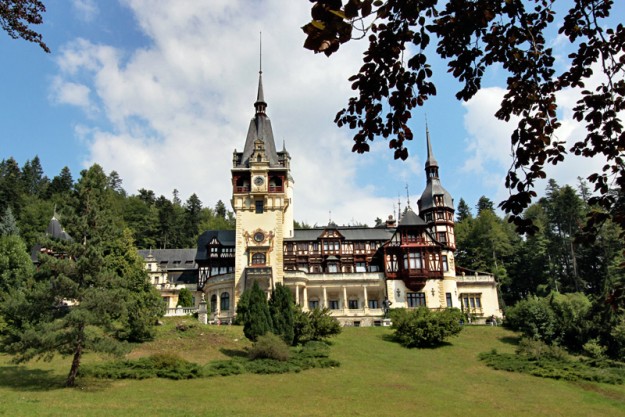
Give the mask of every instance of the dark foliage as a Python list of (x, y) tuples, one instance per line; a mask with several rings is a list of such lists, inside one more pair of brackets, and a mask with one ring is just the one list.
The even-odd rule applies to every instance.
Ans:
[(49, 53), (51, 51), (44, 42), (41, 35), (34, 30), (30, 29), (29, 25), (37, 25), (43, 23), (42, 13), (46, 11), (44, 4), (38, 0), (3, 0), (0, 4), (0, 27), (8, 33), (8, 35), (14, 39), (20, 38), (38, 44), (44, 51)]
[[(336, 116), (335, 124), (355, 129), (353, 152), (363, 153), (371, 150), (368, 142), (377, 137), (390, 138), (389, 145), (396, 159), (406, 159), (409, 154), (404, 142), (414, 137), (408, 125), (412, 110), (437, 93), (429, 60), (435, 53), (447, 61), (448, 70), (462, 85), (455, 98), (468, 101), (482, 88), (482, 79), (489, 68), (501, 66), (508, 74), (507, 91), (495, 117), (505, 121), (518, 117), (518, 125), (511, 137), (513, 160), (505, 182), (511, 193), (501, 205), (520, 230), (533, 231), (531, 221), (521, 216), (536, 195), (533, 188), (537, 180), (545, 177), (544, 164), (556, 164), (564, 159), (567, 152), (566, 145), (557, 139), (556, 130), (561, 124), (558, 114), (557, 93), (571, 87), (580, 89), (573, 117), (586, 125), (586, 133), (567, 151), (587, 157), (602, 156), (608, 160), (603, 169), (587, 178), (599, 194), (591, 199), (605, 210), (590, 213), (590, 228), (610, 217), (624, 227), (625, 216), (618, 216), (614, 209), (619, 204), (608, 188), (625, 189), (625, 172), (622, 159), (625, 134), (619, 113), (625, 109), (625, 70), (624, 63), (625, 27), (619, 22), (611, 26), (609, 19), (614, 2), (587, 0), (571, 2), (570, 9), (557, 12), (554, 0), (507, 0), (493, 1), (457, 0), (449, 1), (427, 0), (312, 0), (312, 21), (302, 28), (307, 35), (304, 47), (328, 55), (336, 52), (340, 45), (355, 38), (366, 38), (368, 45), (360, 71), (349, 79), (357, 93)], [(557, 61), (545, 35), (556, 30), (575, 52), (568, 55), (568, 66)], [(595, 71), (600, 71), (604, 77), (594, 89), (583, 89)]]

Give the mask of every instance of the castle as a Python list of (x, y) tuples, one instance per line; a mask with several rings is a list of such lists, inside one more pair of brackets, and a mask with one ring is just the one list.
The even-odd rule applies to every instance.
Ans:
[[(196, 311), (201, 298), (206, 300), (210, 322), (231, 322), (235, 316), (237, 302), (243, 292), (256, 282), (268, 293), (278, 282), (290, 289), (294, 299), (304, 310), (327, 307), (343, 325), (366, 326), (381, 325), (385, 306), (392, 308), (413, 308), (423, 306), (433, 309), (452, 307), (460, 308), (478, 321), (501, 316), (496, 280), (492, 275), (465, 270), (455, 264), (454, 208), (452, 197), (441, 184), (438, 164), (433, 154), (429, 133), (426, 128), (427, 158), (425, 169), (427, 181), (418, 203), (418, 213), (408, 206), (397, 221), (391, 217), (383, 224), (376, 227), (345, 227), (330, 223), (326, 227), (294, 230), (293, 193), (294, 182), (290, 170), (291, 158), (286, 149), (277, 150), (264, 96), (261, 70), (255, 109), (242, 152), (234, 151), (232, 161), (232, 205), (236, 218), (236, 230), (207, 231), (201, 234), (195, 249), (148, 250), (139, 251), (145, 260), (152, 282), (160, 291), (171, 315)], [(194, 292), (196, 309), (177, 309), (178, 293), (183, 287)]]

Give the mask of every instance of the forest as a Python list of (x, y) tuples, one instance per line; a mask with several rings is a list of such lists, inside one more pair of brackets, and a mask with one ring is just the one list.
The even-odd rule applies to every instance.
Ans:
[[(465, 268), (494, 274), (499, 282), (503, 304), (510, 305), (532, 294), (545, 295), (552, 291), (563, 292), (582, 292), (588, 295), (601, 296), (625, 278), (623, 252), (625, 248), (620, 227), (609, 220), (598, 226), (592, 235), (585, 229), (587, 214), (599, 209), (588, 204), (591, 194), (585, 181), (581, 177), (575, 186), (558, 184), (553, 180), (549, 181), (543, 197), (524, 211), (524, 218), (532, 220), (539, 230), (532, 235), (520, 235), (508, 220), (498, 214), (495, 203), (483, 195), (473, 208), (461, 198), (457, 201), (455, 230), (457, 243), (456, 263)], [(128, 228), (131, 232), (137, 249), (195, 247), (199, 234), (206, 230), (234, 229), (235, 223), (234, 215), (220, 199), (213, 207), (207, 206), (193, 193), (184, 203), (174, 189), (170, 198), (142, 188), (135, 194), (129, 194), (124, 190), (122, 178), (113, 170), (107, 176), (112, 211), (120, 229)], [(21, 166), (11, 157), (0, 162), (0, 211), (3, 215), (3, 224), (12, 218), (26, 246), (31, 248), (43, 234), (53, 214), (60, 219), (71, 214), (72, 201), (75, 197), (75, 181), (69, 168), (65, 167), (51, 179), (45, 176), (40, 159), (36, 156)], [(296, 222), (296, 229), (310, 226)]]
[[(457, 248), (455, 264), (469, 270), (492, 273), (499, 284), (500, 302), (509, 325), (534, 339), (561, 345), (574, 351), (583, 351), (587, 343), (612, 357), (625, 355), (625, 266), (623, 230), (608, 217), (588, 228), (588, 220), (602, 210), (593, 204), (587, 183), (581, 177), (575, 186), (558, 184), (550, 179), (543, 196), (523, 212), (523, 220), (532, 220), (537, 232), (520, 234), (509, 219), (500, 215), (493, 201), (483, 195), (473, 209), (463, 198), (459, 199), (456, 209), (455, 230)], [(219, 200), (214, 207), (206, 207), (194, 193), (184, 203), (174, 189), (171, 198), (143, 189), (129, 195), (122, 186), (122, 180), (117, 172), (105, 173), (97, 164), (81, 172), (76, 181), (67, 167), (52, 179), (46, 178), (38, 156), (20, 166), (12, 157), (0, 162), (0, 240), (19, 237), (25, 251), (41, 240), (51, 218), (54, 214), (67, 229), (69, 235), (87, 242), (92, 230), (81, 223), (88, 220), (97, 228), (103, 227), (114, 235), (126, 252), (131, 244), (136, 248), (194, 248), (199, 234), (206, 230), (233, 229), (235, 225), (234, 214)], [(0, 245), (0, 270), (5, 262), (9, 270), (19, 270), (10, 266), (15, 254), (10, 253), (17, 245)], [(85, 198), (92, 194), (97, 195), (100, 202), (96, 209), (102, 214), (94, 215)], [(623, 201), (622, 191), (613, 191), (615, 200)], [(5, 292), (10, 286), (8, 277), (2, 277)], [(296, 229), (310, 226), (296, 222)]]
[[(180, 200), (177, 190), (173, 190), (170, 198), (162, 195), (157, 197), (153, 191), (141, 188), (136, 194), (128, 195), (122, 185), (122, 179), (116, 171), (111, 171), (107, 176), (112, 211), (119, 222), (119, 227), (131, 229), (138, 249), (162, 248), (188, 248), (195, 247), (199, 234), (206, 230), (234, 229), (234, 215), (220, 199), (213, 207), (205, 207), (196, 194), (192, 194), (184, 203)], [(51, 218), (55, 214), (63, 224), (63, 217), (71, 215), (71, 201), (74, 197), (75, 180), (69, 168), (65, 167), (57, 175), (50, 179), (45, 175), (40, 159), (36, 156), (31, 160), (26, 161), (21, 168), (14, 158), (8, 158), (0, 162), (0, 212), (6, 215), (7, 209), (14, 217), (22, 238), (28, 247), (32, 247), (45, 230)], [(79, 174), (83, 176), (86, 169)]]

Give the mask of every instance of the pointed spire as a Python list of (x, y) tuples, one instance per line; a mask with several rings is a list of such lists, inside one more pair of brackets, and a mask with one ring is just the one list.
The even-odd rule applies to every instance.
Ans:
[(410, 198), (409, 187), (407, 183), (406, 184), (405, 186), (407, 198), (407, 207), (410, 208)]
[(426, 168), (430, 166), (438, 166), (438, 164), (434, 156), (432, 149), (429, 131), (428, 125), (426, 119), (426, 131), (427, 153), (427, 158), (426, 165), (425, 163)]
[(262, 78), (262, 31), (261, 33), (260, 44), (260, 48), (259, 57), (260, 55), (259, 64), (259, 79), (258, 88), (257, 99), (255, 103), (256, 113), (260, 113), (264, 114), (268, 103), (265, 102), (263, 89)]

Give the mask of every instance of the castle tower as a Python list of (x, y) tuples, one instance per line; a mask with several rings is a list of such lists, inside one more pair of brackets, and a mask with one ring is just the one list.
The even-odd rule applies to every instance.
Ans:
[(233, 157), (232, 180), (233, 191), (231, 203), (236, 216), (235, 295), (237, 301), (243, 291), (256, 281), (267, 291), (283, 281), (283, 238), (293, 237), (294, 230), (292, 205), (293, 181), (290, 171), (290, 157), (284, 146), (280, 152), (276, 150), (271, 123), (266, 113), (267, 104), (264, 98), (261, 69), (259, 73), (258, 93), (255, 105), (255, 114), (250, 123), (243, 152), (234, 151)]
[(454, 232), (454, 206), (453, 200), (450, 194), (441, 184), (438, 172), (439, 168), (433, 153), (430, 138), (429, 131), (426, 127), (427, 155), (427, 159), (425, 164), (426, 180), (426, 187), (418, 201), (419, 214), (430, 228), (434, 238), (446, 249), (453, 252), (456, 247)]
[[(426, 180), (426, 187), (418, 201), (419, 215), (425, 222), (430, 232), (430, 235), (442, 246), (442, 254), (444, 275), (446, 279), (453, 279), (456, 275), (454, 257), (453, 253), (456, 248), (456, 244), (454, 230), (454, 205), (453, 200), (450, 194), (441, 184), (439, 176), (439, 167), (433, 153), (429, 131), (426, 125), (427, 159), (425, 164)], [(448, 282), (445, 289), (449, 292), (453, 286), (455, 290), (455, 284)]]

